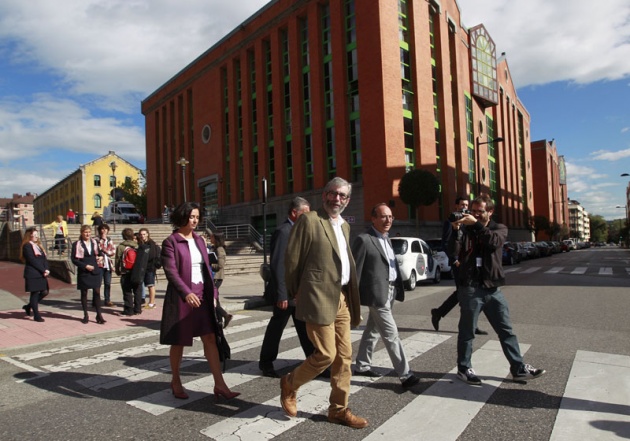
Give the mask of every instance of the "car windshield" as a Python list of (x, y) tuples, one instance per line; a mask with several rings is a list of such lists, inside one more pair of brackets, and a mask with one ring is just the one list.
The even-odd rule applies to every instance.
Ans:
[(135, 207), (131, 206), (118, 206), (118, 212), (124, 214), (137, 214)]
[(395, 254), (400, 255), (402, 255), (406, 253), (409, 247), (408, 243), (406, 240), (402, 239), (393, 239), (391, 240), (393, 249)]

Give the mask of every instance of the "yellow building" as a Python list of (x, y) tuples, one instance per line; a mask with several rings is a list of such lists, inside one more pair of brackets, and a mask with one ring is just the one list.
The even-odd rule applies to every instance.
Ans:
[(70, 208), (74, 211), (80, 223), (91, 224), (91, 218), (94, 212), (103, 213), (104, 208), (113, 200), (112, 190), (127, 180), (141, 180), (141, 170), (117, 155), (112, 150), (108, 154), (88, 163), (82, 165), (56, 184), (39, 195), (34, 201), (35, 215), (35, 223), (44, 224), (52, 222), (59, 214), (65, 218)]

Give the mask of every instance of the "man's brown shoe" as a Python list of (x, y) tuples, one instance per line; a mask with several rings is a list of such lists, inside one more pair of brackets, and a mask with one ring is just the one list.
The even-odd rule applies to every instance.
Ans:
[(280, 381), (281, 391), (281, 405), (286, 414), (294, 418), (297, 414), (296, 392), (292, 388), (289, 383), (289, 377), (290, 373), (282, 377)]
[(368, 421), (365, 419), (352, 414), (349, 408), (347, 408), (336, 412), (334, 411), (329, 411), (328, 416), (328, 422), (335, 423), (345, 425), (357, 429), (364, 428), (368, 426)]

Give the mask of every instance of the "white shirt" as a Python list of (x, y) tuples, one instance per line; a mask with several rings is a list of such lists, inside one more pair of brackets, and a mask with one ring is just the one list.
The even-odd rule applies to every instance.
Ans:
[(199, 284), (204, 282), (203, 277), (202, 265), (204, 264), (203, 257), (196, 244), (194, 238), (186, 239), (187, 240), (190, 252), (192, 269), (191, 274), (191, 284)]
[(350, 278), (350, 261), (348, 253), (347, 243), (345, 237), (343, 233), (342, 224), (345, 222), (340, 215), (336, 220), (329, 219), (335, 233), (339, 249), (342, 267), (341, 278), (341, 285), (348, 285)]

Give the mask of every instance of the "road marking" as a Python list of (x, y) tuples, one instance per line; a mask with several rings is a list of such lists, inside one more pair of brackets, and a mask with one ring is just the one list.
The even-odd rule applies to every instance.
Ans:
[(558, 273), (564, 269), (564, 267), (552, 267), (552, 268), (546, 271), (545, 273), (554, 274)]
[(16, 360), (11, 357), (4, 356), (0, 356), (0, 359), (19, 368), (31, 373), (35, 374), (35, 376), (30, 378), (22, 379), (15, 381), (18, 383), (20, 383), (31, 380), (35, 378), (40, 378), (48, 375), (48, 373), (40, 369), (26, 364)]
[(595, 440), (606, 440), (614, 438), (628, 438), (630, 434), (630, 414), (628, 404), (628, 391), (630, 387), (630, 356), (600, 353), (578, 350), (576, 354), (551, 435), (550, 441), (558, 441), (582, 439)]
[[(248, 440), (246, 439), (265, 440), (272, 439), (297, 425), (316, 414), (327, 414), (330, 386), (322, 387), (322, 382), (316, 380), (303, 385), (299, 390), (297, 399), (298, 417), (294, 418), (289, 418), (280, 407), (280, 397), (277, 396), (263, 403), (229, 418), (224, 419), (200, 432), (211, 438), (226, 441)], [(403, 340), (403, 344), (407, 357), (410, 361), (452, 337), (433, 333), (419, 332)], [(385, 348), (374, 353), (372, 361), (372, 369), (384, 375), (392, 371), (390, 358)], [(377, 379), (366, 377), (353, 377), (350, 392), (354, 394)], [(363, 330), (355, 330), (353, 334), (353, 339), (360, 339)]]
[(601, 275), (612, 275), (613, 273), (612, 267), (601, 267), (598, 274)]
[(531, 267), (521, 272), (521, 274), (530, 274), (535, 272), (541, 269), (541, 267)]
[[(170, 373), (170, 363), (167, 357), (160, 360), (138, 366), (123, 369), (104, 375), (98, 375), (77, 381), (77, 383), (94, 391), (98, 391), (105, 390), (135, 382), (141, 381), (163, 373)], [(265, 335), (264, 334), (247, 339), (237, 341), (230, 344), (232, 355), (255, 347), (259, 347)], [(202, 350), (187, 354), (180, 365), (182, 369), (198, 363), (207, 363)], [(295, 328), (287, 328), (283, 333), (281, 340), (291, 338), (297, 335)]]
[[(367, 436), (363, 441), (384, 439), (391, 440), (419, 439), (418, 434), (429, 434), (432, 441), (450, 441), (458, 438), (502, 382), (509, 370), (499, 342), (490, 340), (473, 354), (474, 368), (484, 384), (480, 387), (471, 386), (456, 378), (457, 368), (452, 370), (419, 396)], [(520, 344), (522, 355), (528, 350), (530, 345)]]
[[(185, 405), (200, 399), (208, 397), (213, 389), (214, 382), (211, 374), (202, 378), (188, 382), (183, 385), (189, 395), (189, 399), (185, 400), (176, 399), (172, 394), (170, 389), (166, 389), (138, 399), (127, 402), (127, 404), (157, 416), (171, 410)], [(223, 376), (227, 384), (233, 389), (239, 385), (252, 380), (261, 376), (257, 361), (238, 366), (224, 373)], [(276, 369), (282, 369), (287, 366), (298, 363), (304, 356), (303, 350), (299, 346), (291, 350), (279, 354), (275, 364)], [(356, 330), (352, 335), (353, 341), (360, 339), (362, 331)], [(260, 346), (261, 336), (254, 338), (259, 340), (256, 346)]]
[(576, 267), (572, 272), (571, 270), (571, 274), (585, 274), (588, 268), (586, 267)]

